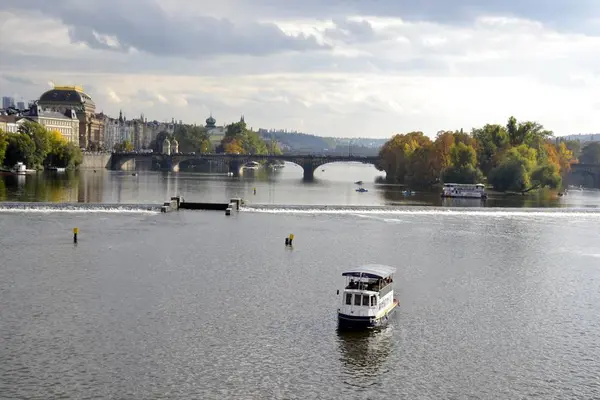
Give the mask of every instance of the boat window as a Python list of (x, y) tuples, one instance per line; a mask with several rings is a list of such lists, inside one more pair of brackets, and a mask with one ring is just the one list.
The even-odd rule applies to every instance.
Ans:
[(364, 306), (369, 306), (369, 295), (363, 295), (362, 304)]
[(351, 305), (352, 301), (352, 294), (350, 293), (346, 293), (346, 303), (347, 305)]
[(355, 297), (354, 305), (356, 306), (360, 306), (361, 304), (361, 296), (360, 294), (356, 294)]
[(371, 296), (371, 305), (372, 307), (376, 305), (376, 296)]

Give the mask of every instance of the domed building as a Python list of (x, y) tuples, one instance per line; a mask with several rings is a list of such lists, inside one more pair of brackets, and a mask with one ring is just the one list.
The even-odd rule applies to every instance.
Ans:
[(207, 131), (211, 145), (215, 148), (219, 146), (226, 132), (226, 127), (222, 126), (216, 126), (216, 119), (211, 115), (205, 120), (206, 124), (205, 127)]
[(42, 109), (56, 112), (65, 113), (70, 109), (75, 110), (79, 123), (79, 143), (80, 147), (87, 149), (93, 144), (99, 146), (103, 146), (103, 120), (96, 118), (96, 106), (91, 97), (79, 86), (55, 86), (54, 88), (42, 94), (37, 103)]
[(167, 137), (165, 138), (162, 144), (162, 154), (170, 155), (171, 153), (171, 144)]

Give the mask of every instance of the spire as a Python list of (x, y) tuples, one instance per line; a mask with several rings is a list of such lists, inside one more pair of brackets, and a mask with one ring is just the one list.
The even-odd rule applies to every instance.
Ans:
[(123, 122), (123, 117), (122, 110), (120, 110), (119, 115), (119, 121), (122, 122)]
[(244, 116), (242, 113), (240, 120), (240, 122), (245, 122), (244, 117)]

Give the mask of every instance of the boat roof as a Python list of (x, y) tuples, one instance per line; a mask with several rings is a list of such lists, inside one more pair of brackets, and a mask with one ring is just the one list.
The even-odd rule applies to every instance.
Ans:
[(383, 279), (391, 275), (396, 272), (396, 268), (391, 266), (384, 265), (378, 264), (369, 264), (356, 267), (342, 273), (342, 276), (364, 277), (375, 278), (379, 278)]

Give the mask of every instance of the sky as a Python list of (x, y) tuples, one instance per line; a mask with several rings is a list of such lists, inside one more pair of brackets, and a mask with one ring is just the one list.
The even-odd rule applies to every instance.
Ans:
[(149, 119), (202, 123), (212, 113), (218, 125), (238, 121), (242, 113), (250, 127), (294, 130), (326, 136), (386, 138), (394, 134), (420, 130), (432, 137), (440, 130), (470, 129), (489, 123), (504, 123), (512, 114), (519, 120), (535, 120), (559, 135), (600, 132), (600, 1), (592, 0), (263, 0), (1, 0), (0, 5), (0, 95), (27, 101), (36, 99), (53, 85), (81, 85), (93, 97), (98, 110), (117, 117), (120, 109), (129, 119), (143, 114)]

